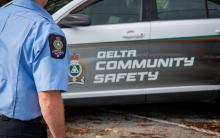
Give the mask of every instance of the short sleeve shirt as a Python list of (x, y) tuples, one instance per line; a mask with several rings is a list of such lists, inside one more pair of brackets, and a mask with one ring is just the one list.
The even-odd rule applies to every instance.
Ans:
[(22, 120), (31, 120), (41, 115), (38, 97), (38, 92), (46, 92), (52, 90), (67, 91), (68, 71), (70, 57), (69, 56), (69, 50), (66, 44), (66, 40), (64, 34), (56, 24), (46, 10), (31, 0), (14, 0), (12, 4), (4, 8), (0, 9), (0, 82), (0, 114), (3, 114), (11, 118)]

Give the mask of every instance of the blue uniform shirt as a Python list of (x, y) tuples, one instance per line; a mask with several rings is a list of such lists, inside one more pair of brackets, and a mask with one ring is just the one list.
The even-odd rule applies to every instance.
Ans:
[(4, 8), (0, 9), (0, 114), (3, 114), (11, 118), (22, 120), (31, 120), (41, 115), (38, 99), (38, 92), (53, 90), (67, 91), (68, 69), (70, 57), (69, 56), (69, 51), (66, 45), (64, 34), (54, 22), (51, 16), (47, 12), (46, 10), (31, 0), (14, 0), (12, 4)]

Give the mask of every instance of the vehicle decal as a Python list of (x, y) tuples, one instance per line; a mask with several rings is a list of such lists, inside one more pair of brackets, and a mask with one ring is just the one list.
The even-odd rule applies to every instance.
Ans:
[[(83, 74), (85, 77), (84, 85), (69, 85), (69, 91), (75, 92), (102, 91), (132, 89), (162, 87), (169, 87), (187, 85), (211, 85), (218, 84), (217, 79), (219, 75), (220, 59), (219, 54), (220, 52), (219, 41), (197, 41), (190, 43), (184, 43), (174, 40), (169, 43), (165, 43), (144, 41), (140, 42), (140, 41), (116, 43), (112, 43), (76, 44), (70, 45), (71, 53), (75, 53), (80, 54), (80, 59), (79, 61), (83, 68)], [(208, 38), (213, 39), (213, 37), (205, 37)]]
[[(122, 50), (118, 51), (98, 51), (97, 53), (97, 57), (98, 61), (96, 63), (96, 69), (95, 69), (98, 74), (96, 74), (93, 81), (95, 84), (102, 83), (120, 83), (121, 81), (130, 82), (135, 82), (140, 81), (138, 82), (147, 81), (153, 81), (158, 80), (161, 67), (162, 68), (171, 68), (176, 68), (191, 67), (194, 65), (195, 57), (180, 57), (158, 58), (146, 58), (139, 60), (137, 58), (137, 51), (135, 50)], [(99, 74), (99, 72), (106, 72), (104, 73)], [(138, 70), (142, 69), (142, 71)]]
[(127, 43), (131, 44), (142, 43), (157, 42), (194, 42), (199, 41), (197, 42), (202, 41), (220, 41), (220, 35), (210, 35), (206, 36), (199, 36), (183, 37), (167, 38), (153, 39), (149, 39), (133, 40), (117, 41), (105, 42), (89, 43), (88, 44), (106, 43)]
[(214, 40), (219, 41), (220, 39), (220, 35), (211, 35), (209, 36), (200, 36), (184, 37), (168, 38), (156, 39), (152, 39), (151, 42), (159, 42), (157, 41), (162, 42), (187, 42), (202, 41), (216, 41)]
[(80, 55), (74, 54), (72, 54), (71, 58), (71, 62), (69, 68), (68, 75), (69, 73), (69, 84), (75, 84), (73, 83), (80, 84), (84, 84), (85, 81), (83, 65), (81, 64), (79, 60), (80, 60)]

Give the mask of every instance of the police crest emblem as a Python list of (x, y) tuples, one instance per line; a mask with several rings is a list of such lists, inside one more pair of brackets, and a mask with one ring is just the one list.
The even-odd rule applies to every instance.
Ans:
[(71, 57), (71, 62), (69, 68), (68, 75), (69, 73), (69, 84), (83, 84), (85, 83), (84, 72), (82, 64), (79, 62), (80, 58), (80, 55), (73, 54)]
[(66, 51), (66, 41), (65, 37), (57, 35), (50, 35), (49, 38), (49, 42), (51, 54), (52, 57), (58, 59), (63, 59), (65, 57)]

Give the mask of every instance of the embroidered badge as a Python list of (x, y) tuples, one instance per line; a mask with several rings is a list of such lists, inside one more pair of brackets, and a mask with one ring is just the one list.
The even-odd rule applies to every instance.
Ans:
[(69, 77), (69, 84), (73, 84), (75, 83), (79, 84), (83, 84), (85, 83), (84, 72), (82, 64), (79, 62), (80, 58), (80, 55), (73, 54), (71, 57), (71, 62), (69, 68), (69, 73), (68, 71)]
[(51, 54), (52, 57), (58, 59), (63, 59), (65, 57), (66, 51), (66, 41), (65, 37), (57, 35), (50, 35), (49, 38), (49, 42)]

